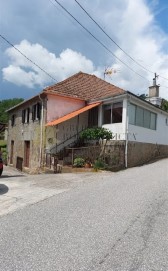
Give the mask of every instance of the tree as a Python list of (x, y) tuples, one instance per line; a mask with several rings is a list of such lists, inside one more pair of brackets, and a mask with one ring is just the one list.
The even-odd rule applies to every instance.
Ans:
[(5, 123), (9, 122), (8, 121), (8, 113), (5, 111), (20, 103), (24, 101), (24, 99), (20, 98), (14, 98), (12, 99), (8, 99), (0, 101), (0, 122)]
[(162, 109), (168, 112), (168, 101), (164, 99), (162, 99), (161, 108)]
[(143, 94), (145, 93), (141, 94), (140, 93), (139, 98), (141, 98), (142, 100), (146, 100), (147, 96), (147, 94)]

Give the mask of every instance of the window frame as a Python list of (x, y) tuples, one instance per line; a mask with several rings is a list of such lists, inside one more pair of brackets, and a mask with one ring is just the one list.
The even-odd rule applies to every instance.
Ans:
[[(117, 102), (110, 103), (108, 104), (104, 104), (103, 107), (103, 125), (109, 124), (113, 124), (122, 123), (123, 121), (123, 101), (119, 101)], [(119, 109), (121, 108), (122, 112), (121, 113), (121, 121), (114, 121), (114, 112), (115, 114), (114, 110)], [(109, 116), (108, 114), (107, 119), (110, 119), (109, 123), (108, 120), (105, 119), (105, 110), (106, 112), (109, 111)], [(117, 106), (117, 105), (121, 105), (122, 106)], [(106, 109), (107, 107), (107, 111)]]
[(40, 120), (41, 118), (41, 103), (37, 102), (36, 104), (32, 105), (32, 120), (33, 122), (37, 120)]
[(15, 126), (16, 116), (15, 114), (12, 114), (11, 119), (11, 125), (12, 127)]
[[(129, 107), (129, 124), (134, 125), (140, 127), (141, 127), (152, 130), (157, 130), (157, 113), (155, 113), (149, 110), (138, 105), (136, 105), (132, 103), (130, 103)], [(142, 114), (142, 119), (141, 123), (137, 121), (138, 115), (137, 117), (138, 110), (141, 110)], [(134, 111), (131, 108), (130, 110), (131, 106), (133, 108), (134, 106), (135, 112), (134, 110), (135, 115), (133, 118), (131, 115), (131, 122), (130, 121), (130, 113)], [(150, 117), (148, 115), (148, 121), (150, 118), (150, 123), (148, 125), (146, 121), (147, 115), (145, 115), (145, 113), (146, 111), (146, 114), (150, 114)], [(153, 121), (153, 123), (151, 123), (152, 119), (152, 116), (154, 116)], [(134, 121), (132, 121), (133, 120), (134, 118)]]
[(22, 111), (22, 123), (24, 124), (28, 124), (30, 119), (30, 108), (29, 107), (23, 110)]

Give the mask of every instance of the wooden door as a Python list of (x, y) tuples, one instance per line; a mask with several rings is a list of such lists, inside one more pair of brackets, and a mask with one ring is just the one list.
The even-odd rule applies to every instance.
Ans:
[(25, 141), (25, 148), (24, 161), (24, 165), (25, 167), (29, 167), (29, 163), (30, 153), (30, 141)]
[(11, 147), (10, 158), (10, 164), (13, 164), (13, 160), (14, 148), (14, 141), (12, 139), (11, 143)]

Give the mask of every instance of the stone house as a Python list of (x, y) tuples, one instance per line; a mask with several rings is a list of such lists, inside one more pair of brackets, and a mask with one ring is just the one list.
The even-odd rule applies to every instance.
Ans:
[(3, 123), (0, 122), (0, 140), (7, 140), (7, 124)]
[[(124, 146), (124, 159), (125, 167), (137, 165), (147, 161), (158, 156), (168, 156), (168, 113), (160, 109), (159, 107), (141, 99), (132, 93), (124, 90), (102, 80), (93, 75), (80, 72), (65, 80), (52, 86), (46, 88), (38, 95), (27, 100), (9, 110), (8, 141), (8, 156), (9, 164), (21, 169), (32, 171), (37, 171), (46, 164), (46, 158), (47, 154), (55, 154), (74, 143), (78, 138), (81, 131), (88, 127), (103, 127), (107, 128), (113, 132), (114, 138), (107, 144), (114, 144), (121, 141)], [(155, 89), (157, 88), (157, 97), (158, 95), (158, 86), (151, 87), (153, 97), (156, 93)]]

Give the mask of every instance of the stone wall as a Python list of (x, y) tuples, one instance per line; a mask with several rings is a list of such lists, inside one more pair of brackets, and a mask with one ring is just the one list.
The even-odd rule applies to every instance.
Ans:
[(125, 141), (108, 141), (102, 144), (102, 150), (101, 150), (103, 158), (105, 162), (108, 166), (109, 169), (113, 170), (117, 170), (121, 169), (125, 167)]
[(67, 152), (64, 158), (64, 165), (70, 164), (70, 165), (72, 164), (72, 160), (79, 157), (89, 161), (93, 164), (96, 159), (100, 156), (101, 150), (101, 146), (99, 145), (95, 145), (97, 146), (91, 146), (76, 148), (67, 148), (66, 151)]
[[(11, 164), (13, 167), (17, 167), (18, 160), (23, 161), (22, 163), (22, 167), (23, 171), (26, 171), (30, 173), (35, 173), (38, 171), (40, 164), (40, 155), (41, 131), (40, 120), (38, 120), (32, 121), (32, 104), (34, 104), (41, 101), (37, 99), (32, 102), (31, 101), (24, 104), (18, 108), (14, 109), (9, 115), (8, 138), (8, 164), (10, 164), (11, 148), (11, 141), (14, 141), (13, 159), (13, 163)], [(30, 143), (29, 167), (27, 168), (24, 167), (25, 161), (25, 141), (29, 141)], [(27, 108), (30, 107), (29, 123), (22, 123), (22, 110)], [(15, 117), (15, 124), (12, 128), (11, 123), (11, 118), (14, 113)], [(46, 113), (45, 104), (44, 105), (44, 122), (46, 117)], [(44, 137), (44, 125), (42, 130), (43, 136)], [(42, 147), (44, 150), (44, 139), (43, 137), (43, 142)]]
[(129, 142), (128, 145), (128, 167), (131, 167), (141, 165), (160, 158), (168, 157), (168, 146), (166, 145), (162, 145), (146, 143), (136, 142)]
[(69, 153), (64, 158), (64, 164), (72, 164), (72, 160), (78, 157), (84, 158), (85, 159), (89, 159), (94, 165), (94, 161), (98, 159), (99, 158), (104, 161), (107, 166), (109, 170), (117, 170), (121, 169), (125, 167), (125, 141), (105, 141), (98, 145), (91, 145), (86, 147), (76, 148), (71, 148), (67, 149)]
[[(128, 142), (128, 167), (132, 167), (142, 165), (151, 161), (162, 158), (167, 157), (168, 157), (168, 146), (166, 145), (162, 145), (146, 143), (136, 142)], [(125, 141), (108, 141), (104, 144), (102, 144), (102, 148), (101, 150), (100, 157), (102, 154), (104, 161), (105, 159), (106, 164), (108, 164), (109, 169), (114, 170), (125, 168)]]

